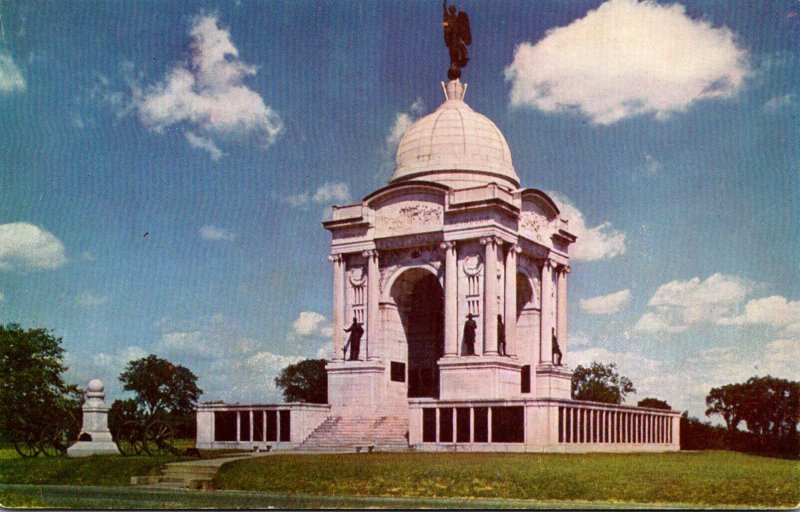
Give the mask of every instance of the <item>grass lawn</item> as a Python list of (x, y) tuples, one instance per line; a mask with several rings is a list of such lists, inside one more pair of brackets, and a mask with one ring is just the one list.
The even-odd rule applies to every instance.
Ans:
[(551, 500), (688, 504), (692, 505), (794, 507), (800, 503), (800, 462), (755, 456), (732, 452), (712, 451), (692, 453), (639, 454), (569, 454), (385, 453), (362, 454), (276, 455), (225, 464), (215, 478), (217, 488), (288, 493), (302, 493), (324, 495), (441, 497), (464, 498), (504, 498), (543, 501)]

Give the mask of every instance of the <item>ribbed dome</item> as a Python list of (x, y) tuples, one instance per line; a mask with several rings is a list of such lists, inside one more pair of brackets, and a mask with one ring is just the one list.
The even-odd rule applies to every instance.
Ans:
[(463, 100), (467, 85), (456, 80), (444, 85), (446, 101), (434, 112), (420, 119), (409, 128), (399, 144), (396, 159), (396, 167), (390, 183), (411, 179), (426, 179), (451, 185), (494, 182), (507, 187), (515, 188), (519, 187), (519, 179), (513, 167), (510, 150), (504, 136), (492, 121), (471, 109)]

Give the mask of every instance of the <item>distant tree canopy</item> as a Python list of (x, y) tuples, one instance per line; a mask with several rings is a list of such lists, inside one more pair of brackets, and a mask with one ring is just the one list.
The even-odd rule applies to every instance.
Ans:
[(744, 383), (726, 385), (718, 388), (712, 388), (706, 398), (706, 416), (720, 415), (726, 423), (728, 431), (737, 431), (740, 423), (744, 422), (748, 431), (756, 435), (778, 438), (785, 438), (796, 435), (800, 416), (800, 382), (790, 381), (769, 376), (763, 377), (752, 377)]
[(670, 405), (665, 401), (654, 398), (648, 397), (639, 401), (637, 404), (640, 407), (644, 407), (658, 409), (671, 410)]
[(62, 375), (67, 369), (64, 363), (64, 351), (61, 345), (62, 340), (45, 329), (39, 328), (25, 330), (13, 323), (5, 326), (0, 325), (0, 433), (9, 433), (17, 430), (26, 422), (42, 423), (48, 421), (56, 411), (64, 411), (76, 409), (80, 404), (81, 394), (77, 386), (66, 384)]
[(325, 369), (326, 363), (325, 359), (308, 359), (288, 366), (282, 370), (279, 376), (275, 378), (275, 385), (282, 389), (284, 399), (289, 402), (327, 403), (327, 375)]
[(619, 375), (614, 363), (606, 365), (594, 362), (588, 368), (580, 365), (574, 370), (572, 378), (572, 398), (576, 399), (614, 404), (621, 404), (627, 394), (637, 392), (629, 378)]
[[(168, 361), (151, 354), (147, 357), (129, 362), (119, 378), (124, 390), (134, 392), (133, 402), (141, 411), (150, 416), (160, 412), (164, 412), (177, 416), (187, 416), (192, 414), (202, 390), (196, 385), (197, 377), (188, 369), (180, 365), (175, 365)], [(122, 403), (116, 407), (122, 411), (128, 411), (131, 407), (131, 403)]]

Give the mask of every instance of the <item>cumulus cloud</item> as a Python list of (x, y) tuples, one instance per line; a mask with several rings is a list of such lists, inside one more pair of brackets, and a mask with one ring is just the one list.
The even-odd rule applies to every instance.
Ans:
[(660, 286), (648, 303), (656, 311), (645, 312), (634, 327), (639, 331), (672, 333), (684, 331), (689, 325), (702, 322), (722, 324), (728, 322), (728, 318), (744, 303), (746, 296), (755, 289), (755, 283), (738, 277), (717, 273), (702, 281), (697, 276), (687, 281), (675, 280)]
[(749, 72), (748, 52), (737, 45), (736, 35), (726, 27), (713, 27), (706, 21), (691, 19), (681, 4), (660, 5), (653, 1), (610, 0), (569, 25), (549, 30), (544, 38), (534, 44), (526, 42), (517, 46), (513, 62), (505, 70), (506, 79), (513, 85), (510, 95), (511, 106), (528, 106), (547, 112), (578, 111), (596, 124), (608, 125), (629, 117), (652, 113), (659, 119), (665, 119), (673, 113), (684, 111), (697, 100), (732, 97), (739, 91)]
[(232, 43), (229, 31), (220, 27), (216, 16), (209, 15), (196, 18), (190, 30), (192, 56), (190, 64), (181, 63), (172, 68), (161, 81), (143, 89), (133, 84), (133, 102), (141, 122), (152, 131), (161, 132), (173, 125), (185, 126), (184, 136), (191, 145), (206, 151), (216, 160), (224, 155), (217, 145), (217, 138), (233, 140), (249, 136), (256, 137), (265, 148), (274, 143), (284, 128), (282, 119), (271, 107), (265, 104), (261, 96), (243, 83), (245, 79), (256, 74), (256, 67), (245, 63), (239, 58), (239, 51)]
[(295, 207), (306, 207), (313, 203), (319, 205), (342, 204), (346, 204), (352, 201), (348, 184), (341, 182), (327, 182), (319, 186), (314, 192), (306, 191), (296, 194), (283, 197), (284, 201)]
[(395, 118), (389, 133), (385, 140), (388, 154), (389, 152), (393, 157), (394, 152), (408, 129), (419, 117), (425, 111), (425, 105), (421, 98), (417, 98), (409, 107), (406, 111), (396, 113)]
[(625, 236), (622, 232), (612, 227), (610, 222), (605, 222), (590, 228), (586, 226), (586, 222), (581, 211), (576, 208), (566, 196), (556, 192), (547, 192), (558, 205), (562, 217), (568, 221), (568, 230), (577, 237), (577, 241), (570, 247), (570, 254), (573, 261), (590, 261), (608, 259), (621, 255), (626, 251)]
[(22, 72), (16, 64), (11, 54), (5, 51), (0, 50), (0, 92), (4, 93), (21, 92), (26, 90), (27, 84)]
[(200, 230), (200, 235), (202, 239), (209, 241), (231, 241), (235, 240), (236, 236), (235, 234), (227, 230), (211, 225), (204, 225)]
[(298, 335), (303, 336), (321, 336), (328, 337), (332, 336), (332, 325), (324, 315), (311, 311), (303, 311), (298, 316), (293, 323), (293, 332)]
[(718, 324), (729, 325), (754, 325), (759, 324), (777, 326), (787, 326), (800, 320), (800, 300), (796, 301), (789, 301), (784, 297), (776, 295), (764, 298), (749, 300), (745, 306), (742, 314), (726, 318), (722, 318), (718, 320)]
[(64, 254), (64, 247), (61, 241), (51, 233), (35, 225), (24, 222), (17, 222), (0, 225), (0, 270), (9, 270), (17, 268), (34, 270), (55, 269), (65, 264), (67, 260)]
[(615, 313), (626, 307), (629, 302), (631, 294), (629, 288), (618, 292), (613, 293), (588, 299), (580, 299), (579, 302), (581, 309), (592, 315), (605, 315)]
[(105, 304), (109, 301), (107, 296), (99, 296), (89, 291), (85, 291), (75, 296), (75, 301), (78, 306), (85, 308), (97, 307)]

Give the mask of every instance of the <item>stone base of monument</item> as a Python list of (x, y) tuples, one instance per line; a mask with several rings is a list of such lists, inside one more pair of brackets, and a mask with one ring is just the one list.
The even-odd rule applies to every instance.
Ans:
[(516, 358), (494, 355), (483, 356), (465, 356), (441, 358), (438, 362), (440, 373), (440, 398), (444, 400), (477, 399), (497, 399), (516, 396), (520, 394), (520, 378), (521, 366)]
[[(386, 396), (385, 367), (383, 362), (374, 360), (360, 361), (347, 361), (337, 360), (328, 362), (326, 369), (328, 377), (328, 401), (331, 406), (331, 414), (335, 416), (366, 417), (379, 416), (378, 411), (384, 409)], [(389, 414), (384, 410), (382, 415)]]
[(81, 457), (95, 455), (120, 455), (120, 452), (116, 444), (112, 441), (79, 441), (68, 448), (67, 455), (71, 457)]
[(536, 393), (537, 398), (544, 398), (567, 399), (571, 399), (571, 385), (572, 371), (569, 367), (548, 363), (544, 363), (537, 366), (535, 379)]

